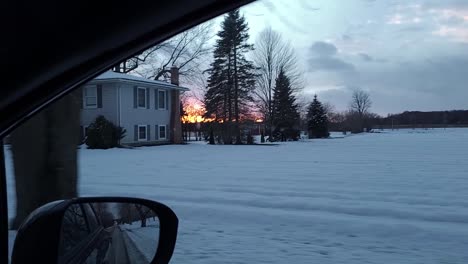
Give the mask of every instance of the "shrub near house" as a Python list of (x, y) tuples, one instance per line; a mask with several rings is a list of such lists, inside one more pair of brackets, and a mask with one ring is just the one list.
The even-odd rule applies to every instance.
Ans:
[(93, 123), (91, 123), (87, 130), (85, 142), (89, 149), (105, 149), (117, 147), (120, 145), (120, 140), (125, 137), (126, 130), (121, 127), (118, 127), (101, 115), (97, 117)]

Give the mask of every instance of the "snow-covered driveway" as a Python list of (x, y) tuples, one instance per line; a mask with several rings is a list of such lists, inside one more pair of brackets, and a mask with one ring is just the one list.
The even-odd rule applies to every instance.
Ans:
[(345, 138), (284, 143), (278, 146), (212, 146), (201, 144), (106, 150), (80, 150), (80, 195), (120, 195), (144, 197), (161, 201), (172, 207), (180, 219), (179, 237), (172, 263), (426, 263), (468, 263), (468, 129), (435, 130), (411, 130), (350, 136)]

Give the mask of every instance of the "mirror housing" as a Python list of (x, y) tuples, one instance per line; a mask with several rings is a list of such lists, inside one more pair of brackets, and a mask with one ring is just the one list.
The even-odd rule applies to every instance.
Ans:
[(113, 197), (86, 197), (84, 198), (77, 198), (52, 202), (45, 205), (35, 210), (27, 217), (18, 230), (14, 244), (11, 260), (11, 264), (20, 263), (58, 263), (59, 259), (59, 249), (61, 241), (62, 231), (62, 225), (65, 213), (70, 206), (77, 204), (112, 203), (126, 203), (144, 206), (150, 209), (157, 215), (159, 222), (159, 238), (155, 256), (150, 263), (169, 263), (175, 247), (178, 225), (178, 219), (176, 215), (170, 208), (163, 204), (150, 200), (135, 198)]

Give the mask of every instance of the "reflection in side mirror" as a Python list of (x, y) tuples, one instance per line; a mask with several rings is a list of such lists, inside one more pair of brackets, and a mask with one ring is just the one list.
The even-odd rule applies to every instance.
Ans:
[(178, 219), (171, 209), (160, 203), (142, 199), (114, 197), (116, 198), (78, 198), (46, 205), (34, 211), (21, 226), (17, 234), (12, 255), (12, 263), (99, 263), (168, 263), (172, 255), (175, 245), (177, 231)]
[(60, 242), (59, 244), (58, 263), (150, 263), (156, 254), (159, 237), (159, 219), (155, 211), (148, 207), (140, 204), (132, 203), (105, 203), (89, 203), (71, 204), (65, 212), (62, 223)]

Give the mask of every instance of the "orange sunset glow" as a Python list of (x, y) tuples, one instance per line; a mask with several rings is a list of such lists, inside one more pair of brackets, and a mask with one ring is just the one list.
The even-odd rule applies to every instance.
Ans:
[(185, 123), (196, 123), (209, 122), (213, 120), (209, 118), (204, 118), (203, 116), (205, 112), (205, 108), (200, 103), (191, 101), (192, 102), (187, 102), (184, 104), (184, 108), (185, 114), (182, 118), (182, 122)]
[[(200, 102), (193, 100), (187, 99), (183, 104), (183, 108), (185, 112), (185, 116), (182, 116), (181, 121), (184, 123), (201, 123), (210, 122), (214, 121), (214, 118), (207, 118), (203, 117), (205, 113), (205, 107)], [(263, 119), (254, 113), (251, 113), (249, 116), (241, 118), (241, 122), (243, 120), (252, 120), (257, 123), (262, 123)], [(221, 119), (217, 122), (222, 123), (225, 121)], [(234, 123), (235, 119), (233, 119)]]

